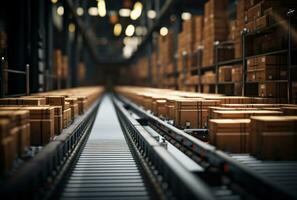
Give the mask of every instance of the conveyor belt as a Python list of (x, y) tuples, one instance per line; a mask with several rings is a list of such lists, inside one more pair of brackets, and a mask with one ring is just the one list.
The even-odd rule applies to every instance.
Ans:
[(61, 199), (144, 199), (150, 199), (149, 194), (139, 170), (138, 166), (129, 148), (122, 131), (113, 105), (110, 97), (106, 95), (103, 99), (100, 106), (90, 135), (85, 145), (79, 154), (76, 162), (72, 169), (61, 195)]
[(295, 161), (262, 161), (257, 159), (253, 157), (248, 154), (231, 154), (232, 157), (238, 161), (245, 165), (249, 168), (255, 171), (259, 174), (263, 176), (271, 181), (273, 181), (277, 184), (282, 187), (293, 195), (297, 198), (297, 162)]

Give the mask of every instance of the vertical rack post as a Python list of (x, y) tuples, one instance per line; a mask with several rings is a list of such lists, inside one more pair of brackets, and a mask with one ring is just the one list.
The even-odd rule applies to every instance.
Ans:
[(186, 75), (187, 71), (186, 73), (187, 61), (187, 53), (188, 52), (184, 51), (182, 53), (182, 76), (183, 88), (186, 84)]
[(30, 65), (28, 64), (26, 64), (26, 95), (29, 95), (30, 93)]
[(216, 76), (215, 83), (215, 93), (218, 94), (219, 85), (218, 84), (218, 80), (219, 74), (218, 74), (219, 72), (218, 67), (219, 69), (218, 62), (218, 57), (219, 43), (220, 45), (219, 41), (217, 41), (214, 43), (215, 49), (215, 72)]
[(1, 86), (0, 87), (1, 90), (0, 95), (1, 98), (4, 97), (5, 94), (4, 89), (5, 89), (4, 84), (4, 66), (3, 64), (5, 59), (3, 58), (5, 57), (1, 57), (0, 64), (0, 74), (1, 72), (0, 77), (1, 81), (0, 82)]
[(201, 50), (199, 47), (197, 50), (197, 67), (198, 83), (198, 92), (201, 93), (201, 63), (200, 65), (201, 61)]
[(289, 10), (287, 13), (288, 17), (288, 47), (287, 70), (287, 75), (288, 79), (287, 86), (287, 99), (288, 103), (292, 103), (292, 79), (291, 75), (292, 65), (291, 61), (292, 62), (291, 58), (292, 54), (292, 41), (291, 24), (291, 18), (293, 15), (295, 11), (296, 10), (290, 9)]
[(242, 96), (245, 96), (246, 94), (246, 36), (247, 30), (248, 29), (244, 28), (241, 33), (242, 39)]

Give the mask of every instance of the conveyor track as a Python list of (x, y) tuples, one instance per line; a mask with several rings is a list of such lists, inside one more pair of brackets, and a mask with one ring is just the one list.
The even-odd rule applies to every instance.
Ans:
[(295, 161), (265, 161), (259, 160), (252, 156), (248, 154), (231, 154), (231, 157), (243, 164), (249, 168), (255, 171), (263, 176), (281, 187), (285, 190), (290, 193), (297, 198), (297, 162)]
[(113, 105), (110, 97), (107, 94), (102, 100), (92, 129), (88, 139), (77, 156), (77, 158), (65, 183), (60, 196), (61, 199), (106, 199), (149, 199), (150, 197), (146, 186), (139, 169), (138, 165), (133, 156), (126, 141), (122, 131)]

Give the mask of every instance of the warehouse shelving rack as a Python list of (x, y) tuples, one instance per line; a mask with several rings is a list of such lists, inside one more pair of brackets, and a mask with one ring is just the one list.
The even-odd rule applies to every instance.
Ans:
[[(0, 87), (1, 91), (0, 96), (1, 98), (8, 97), (16, 96), (29, 95), (30, 93), (30, 65), (28, 64), (26, 65), (25, 70), (25, 71), (9, 69), (4, 69), (4, 65), (5, 59), (4, 57), (1, 57), (0, 64), (0, 69), (1, 67), (0, 74), (1, 72), (0, 77), (1, 78), (0, 83), (1, 86)], [(18, 74), (24, 76), (25, 76), (25, 93), (9, 95), (5, 93), (6, 84), (4, 78), (5, 80), (4, 75), (5, 73)]]
[[(218, 48), (224, 48), (224, 46), (232, 46), (232, 41), (214, 42), (215, 52), (215, 61), (213, 65), (205, 66), (201, 66), (199, 56), (197, 56), (197, 66), (191, 68), (191, 75), (198, 75), (198, 85), (197, 83), (198, 92), (201, 92), (201, 87), (206, 84), (201, 84), (201, 76), (204, 72), (209, 71), (214, 71), (216, 74), (216, 82), (211, 85), (215, 85), (215, 93), (219, 93), (219, 85), (235, 84), (235, 82), (218, 82), (218, 71), (221, 66), (238, 64), (242, 64), (242, 79), (241, 83), (242, 87), (241, 96), (247, 96), (246, 90), (247, 84), (255, 84), (259, 82), (255, 81), (247, 81), (246, 77), (247, 73), (247, 59), (263, 56), (282, 54), (287, 54), (287, 58), (288, 62), (287, 67), (287, 74), (288, 80), (268, 80), (263, 82), (285, 82), (288, 84), (287, 91), (287, 101), (292, 103), (292, 69), (296, 68), (296, 66), (292, 64), (292, 54), (293, 50), (292, 43), (292, 18), (296, 11), (290, 8), (287, 14), (288, 19), (281, 22), (275, 23), (267, 27), (262, 28), (251, 31), (246, 30), (248, 29), (243, 29), (241, 33), (242, 51), (242, 57), (224, 61), (218, 61)], [(287, 37), (288, 43), (287, 48), (284, 48), (263, 53), (251, 55), (247, 55), (246, 43), (248, 38), (256, 35), (263, 34), (284, 24), (288, 24), (288, 33)], [(203, 53), (203, 48), (199, 49), (192, 53), (200, 54)]]

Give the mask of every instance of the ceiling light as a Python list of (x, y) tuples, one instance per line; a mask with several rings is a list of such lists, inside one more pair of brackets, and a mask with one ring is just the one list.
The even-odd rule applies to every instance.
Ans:
[(191, 15), (192, 17), (191, 13), (187, 12), (183, 12), (181, 15), (182, 20), (187, 20), (191, 19)]
[(149, 19), (153, 19), (156, 18), (157, 14), (155, 10), (148, 10), (147, 15), (147, 16)]
[(126, 58), (130, 58), (131, 57), (133, 52), (133, 48), (130, 46), (124, 46), (123, 51), (123, 56)]
[(60, 17), (61, 16), (64, 14), (64, 7), (63, 6), (59, 6), (57, 9), (57, 13)]
[(160, 35), (162, 36), (166, 36), (168, 33), (168, 28), (164, 27), (163, 26), (160, 30)]
[(134, 5), (132, 12), (130, 14), (130, 18), (133, 20), (135, 20), (141, 16), (143, 6), (142, 3), (138, 2), (137, 1)]
[(106, 14), (106, 5), (104, 0), (97, 0), (98, 2), (97, 3), (98, 13), (100, 17), (104, 17)]
[(71, 33), (75, 32), (75, 30), (76, 28), (74, 23), (70, 23), (68, 26), (69, 33), (70, 31)]
[(117, 36), (119, 36), (120, 35), (122, 31), (122, 27), (120, 23), (118, 23), (114, 25), (114, 29), (113, 32), (114, 30), (114, 35)]
[(137, 26), (135, 30), (135, 34), (138, 36), (142, 35), (143, 34), (143, 30), (141, 26)]
[(135, 27), (131, 24), (129, 25), (128, 25), (125, 31), (126, 36), (130, 36), (129, 37), (133, 36), (135, 29)]
[(98, 14), (98, 9), (95, 7), (90, 7), (88, 10), (89, 15), (93, 16), (97, 16)]
[(76, 10), (76, 12), (78, 16), (82, 16), (84, 13), (84, 9), (82, 7), (78, 7)]
[(119, 10), (119, 15), (122, 17), (129, 17), (131, 12), (131, 10), (126, 8), (123, 8)]
[(50, 1), (54, 4), (58, 2), (58, 0), (52, 0)]

